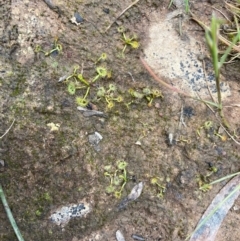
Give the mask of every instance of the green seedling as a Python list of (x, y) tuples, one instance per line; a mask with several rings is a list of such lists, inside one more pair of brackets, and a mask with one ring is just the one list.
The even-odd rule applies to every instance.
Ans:
[(220, 85), (221, 82), (220, 77), (220, 70), (224, 63), (227, 57), (232, 49), (233, 45), (235, 45), (239, 39), (240, 35), (240, 32), (235, 36), (233, 40), (231, 45), (227, 48), (223, 55), (219, 59), (218, 40), (218, 36), (219, 28), (221, 21), (219, 20), (214, 16), (213, 15), (211, 22), (210, 28), (206, 29), (205, 34), (206, 39), (211, 55), (214, 68), (216, 86), (218, 98), (218, 108), (219, 114), (222, 120), (222, 122), (226, 128), (229, 128), (229, 125), (227, 121), (224, 116), (222, 105), (222, 99)]
[(199, 187), (200, 190), (204, 192), (205, 192), (209, 191), (212, 187), (212, 183), (208, 183), (210, 182), (208, 181), (210, 176), (211, 176), (218, 171), (217, 167), (213, 166), (208, 169), (209, 171), (209, 173), (205, 175), (199, 175), (197, 178), (198, 183)]
[(127, 170), (126, 172), (127, 163), (124, 161), (119, 161), (117, 166), (120, 173), (118, 176), (118, 179), (120, 179), (120, 182), (118, 183), (122, 183), (121, 187), (119, 191), (115, 191), (115, 196), (116, 198), (120, 198), (122, 194), (122, 192), (127, 182)]
[(223, 142), (227, 140), (227, 136), (226, 135), (222, 135), (215, 131), (214, 134), (220, 138)]
[(78, 74), (77, 76), (77, 80), (79, 81), (86, 86), (88, 86), (89, 88), (90, 84), (86, 79), (85, 80), (82, 74)]
[(44, 53), (44, 54), (46, 57), (49, 56), (55, 52), (57, 53), (61, 53), (62, 51), (62, 45), (58, 43), (58, 38), (55, 38), (54, 43), (53, 49), (52, 49), (49, 51), (44, 51), (40, 45), (38, 45), (36, 46), (34, 51), (37, 53), (40, 52)]
[(157, 187), (157, 197), (162, 198), (163, 198), (166, 188), (165, 186), (160, 183), (162, 181), (157, 177), (152, 177), (150, 181), (150, 183), (156, 187)]
[(107, 54), (106, 53), (102, 53), (100, 57), (99, 58), (95, 63), (96, 64), (100, 61), (105, 61), (107, 58)]
[[(85, 90), (85, 95), (76, 97), (76, 102), (78, 106), (86, 107), (89, 103), (88, 96), (90, 92), (90, 88), (92, 87), (94, 82), (98, 80), (100, 78), (111, 77), (111, 72), (106, 69), (105, 67), (101, 67), (101, 66), (96, 68), (97, 75), (94, 77), (92, 81), (87, 81), (83, 76), (83, 74), (78, 72), (79, 66), (75, 66), (73, 71), (70, 75), (63, 79), (64, 83), (68, 84), (67, 85), (67, 90), (70, 95), (75, 95), (77, 90)], [(120, 102), (124, 99), (120, 96), (114, 96), (114, 92), (116, 88), (112, 85), (109, 85), (109, 88), (106, 92), (103, 87), (99, 88), (97, 95), (98, 98), (104, 97), (105, 100), (108, 104), (108, 108), (111, 109), (114, 105), (114, 101)], [(107, 54), (103, 53), (101, 57), (101, 59), (105, 59)]]
[(192, 143), (191, 142), (191, 139), (189, 139), (185, 137), (184, 137), (181, 135), (180, 134), (179, 139), (174, 140), (177, 142), (182, 142), (188, 144)]
[(131, 96), (138, 99), (142, 99), (144, 96), (144, 94), (139, 92), (132, 89), (129, 89), (128, 91)]
[(97, 101), (104, 99), (105, 100), (107, 104), (107, 108), (110, 109), (114, 107), (115, 103), (115, 102), (119, 102), (119, 103), (123, 101), (123, 97), (120, 95), (116, 96), (116, 91), (117, 89), (115, 85), (111, 84), (109, 84), (109, 86), (107, 90), (103, 87), (100, 87), (97, 92)]
[(86, 91), (84, 95), (84, 97), (76, 97), (76, 102), (78, 106), (82, 106), (83, 107), (87, 106), (89, 102), (87, 99), (90, 89), (90, 83), (84, 78), (82, 74), (76, 72), (79, 68), (79, 66), (75, 66), (72, 74), (68, 76), (65, 80), (65, 82), (67, 85), (67, 90), (70, 95), (74, 95), (78, 89), (86, 89)]
[(201, 127), (197, 129), (197, 132), (198, 136), (201, 136), (201, 130), (205, 130), (207, 134), (208, 137), (212, 136), (214, 133), (214, 135), (219, 137), (222, 141), (226, 141), (227, 140), (227, 136), (223, 134), (224, 135), (220, 135), (215, 129), (214, 131), (213, 122), (211, 121), (206, 121)]
[(163, 98), (163, 96), (161, 92), (159, 90), (155, 89), (150, 90), (149, 88), (144, 88), (143, 91), (143, 95), (144, 93), (145, 97), (148, 101), (148, 105), (149, 107), (153, 105), (152, 104), (153, 99), (160, 97)]
[(89, 100), (87, 100), (87, 97), (89, 93), (90, 89), (90, 87), (88, 87), (84, 96), (85, 97), (76, 97), (76, 102), (78, 106), (86, 107), (89, 103)]
[(125, 30), (124, 26), (119, 26), (117, 29), (118, 32), (120, 33), (124, 33), (125, 31)]
[[(77, 73), (77, 71), (79, 68), (79, 66), (74, 66), (74, 68), (73, 73), (66, 78), (65, 83), (68, 83), (71, 79), (74, 80), (75, 84), (78, 85), (80, 84), (76, 84), (80, 82), (80, 83), (86, 86), (90, 86), (90, 83), (84, 78), (82, 74)], [(80, 87), (78, 86), (78, 88), (82, 88)]]
[(127, 172), (126, 168), (127, 166), (127, 162), (123, 161), (118, 161), (116, 167), (111, 166), (113, 165), (108, 165), (104, 167), (105, 173), (104, 171), (104, 176), (110, 179), (110, 185), (105, 189), (106, 193), (110, 194), (114, 193), (114, 195), (116, 198), (120, 198), (122, 194), (124, 188), (127, 182)]
[(97, 67), (96, 70), (97, 74), (93, 80), (92, 79), (92, 83), (93, 83), (100, 78), (104, 78), (108, 76), (109, 74), (109, 73), (106, 68), (102, 67)]
[(124, 38), (121, 39), (124, 45), (124, 47), (122, 51), (122, 56), (124, 56), (124, 53), (127, 47), (127, 46), (131, 46), (133, 49), (137, 49), (140, 45), (138, 41), (137, 42), (137, 38), (136, 36), (130, 37), (128, 37), (125, 33), (125, 31), (123, 27), (119, 27), (118, 29), (119, 30), (117, 31), (122, 33), (122, 37)]
[(138, 41), (135, 39), (138, 37), (134, 36), (131, 38), (128, 37), (124, 34), (126, 33), (123, 33), (123, 37), (122, 41), (123, 41), (125, 46), (124, 47), (123, 52), (122, 50), (123, 54), (126, 48), (128, 44), (129, 45), (133, 48), (136, 49), (140, 46), (140, 45)]
[(74, 95), (76, 91), (76, 87), (74, 83), (73, 82), (69, 82), (67, 88), (68, 92), (70, 95)]
[(204, 126), (203, 124), (199, 129), (198, 127), (197, 132), (198, 136), (201, 136), (201, 131), (202, 129), (207, 130), (209, 131), (212, 127), (213, 129), (213, 122), (211, 121), (208, 121), (204, 122)]
[(38, 217), (42, 215), (42, 211), (38, 209), (38, 210), (35, 211), (36, 216), (38, 216)]
[(146, 87), (146, 88), (143, 89), (142, 92), (139, 92), (132, 89), (128, 89), (130, 90), (128, 91), (132, 97), (139, 99), (141, 99), (146, 98), (148, 102), (148, 106), (151, 107), (152, 105), (153, 100), (156, 98), (163, 98), (163, 97), (162, 93), (158, 90), (156, 89), (152, 89), (152, 90)]
[(204, 129), (208, 130), (213, 127), (213, 122), (211, 121), (207, 121), (205, 122), (203, 128), (204, 126)]
[[(210, 183), (202, 183), (202, 185), (199, 185), (199, 189), (204, 192), (209, 191), (212, 187), (215, 184), (223, 181), (227, 179), (229, 179), (237, 175), (240, 175), (240, 172), (236, 172), (238, 173), (235, 173), (225, 176)], [(217, 170), (215, 171), (214, 169), (215, 173)]]
[(73, 73), (66, 78), (65, 83), (67, 83), (67, 89), (69, 93), (69, 94), (73, 95), (75, 94), (77, 89), (79, 89), (88, 88), (90, 84), (83, 78), (82, 74), (78, 74), (77, 71), (79, 68), (79, 66), (75, 66), (74, 69)]

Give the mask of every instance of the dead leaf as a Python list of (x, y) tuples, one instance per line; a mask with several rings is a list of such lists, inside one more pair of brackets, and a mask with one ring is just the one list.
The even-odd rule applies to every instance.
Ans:
[(190, 241), (214, 241), (219, 228), (223, 220), (227, 214), (230, 208), (233, 206), (234, 202), (238, 197), (240, 193), (240, 175), (238, 175), (226, 184), (216, 196), (200, 220), (195, 230), (190, 239)]

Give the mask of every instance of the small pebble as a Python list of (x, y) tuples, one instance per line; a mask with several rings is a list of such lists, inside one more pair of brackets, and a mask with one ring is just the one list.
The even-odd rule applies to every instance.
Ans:
[(160, 107), (160, 103), (155, 103), (155, 108), (159, 109)]
[(142, 236), (135, 234), (134, 233), (131, 237), (136, 240), (141, 241), (145, 241), (145, 237), (144, 239)]
[(133, 187), (133, 188), (128, 196), (128, 200), (130, 201), (134, 201), (135, 200), (141, 195), (143, 188), (143, 182), (141, 182), (139, 183)]
[(107, 14), (111, 13), (110, 12), (109, 8), (103, 8), (103, 12), (105, 12)]
[(83, 19), (78, 12), (75, 12), (74, 15), (75, 18), (77, 23), (82, 23), (84, 20)]
[(82, 24), (84, 20), (77, 11), (76, 13), (75, 11), (74, 15), (70, 20), (72, 23), (77, 25), (77, 26), (81, 24), (81, 22)]
[(141, 146), (141, 142), (139, 141), (138, 141), (134, 144)]
[(98, 145), (103, 138), (100, 133), (96, 132), (93, 134), (89, 135), (89, 143), (93, 145)]
[(95, 132), (95, 135), (99, 138), (97, 139), (102, 140), (103, 138), (101, 134), (97, 132)]
[(0, 165), (4, 167), (5, 165), (5, 164), (4, 160), (0, 160)]
[(107, 117), (105, 116), (107, 115), (102, 112), (95, 110), (90, 110), (86, 108), (84, 108), (80, 106), (78, 106), (77, 109), (82, 112), (84, 113), (82, 114), (86, 117), (97, 116), (103, 117)]
[(61, 77), (60, 77), (58, 81), (58, 82), (62, 82), (66, 80), (68, 76), (69, 75), (65, 75)]
[(125, 239), (123, 235), (120, 230), (117, 230), (116, 235), (116, 237), (117, 241), (125, 241)]
[(176, 142), (174, 138), (173, 133), (169, 133), (168, 136), (168, 137), (167, 141), (169, 146), (172, 146), (176, 144)]
[(144, 186), (143, 182), (142, 182), (138, 183), (138, 184), (134, 186), (129, 195), (122, 200), (120, 202), (117, 208), (118, 212), (119, 211), (123, 210), (127, 206), (129, 202), (136, 200), (141, 194), (143, 189), (143, 184)]

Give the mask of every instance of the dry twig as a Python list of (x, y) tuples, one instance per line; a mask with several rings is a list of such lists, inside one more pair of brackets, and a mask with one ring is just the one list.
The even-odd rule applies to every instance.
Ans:
[(9, 132), (15, 121), (15, 118), (12, 123), (8, 129), (6, 131), (0, 138), (1, 139)]
[(144, 59), (140, 57), (140, 59), (145, 68), (147, 69), (149, 73), (154, 79), (167, 88), (174, 92), (176, 92), (183, 95), (187, 97), (194, 98), (194, 97), (190, 95), (175, 87), (170, 85), (159, 78), (152, 70), (145, 61)]
[(106, 33), (116, 21), (119, 17), (120, 17), (129, 9), (134, 5), (138, 3), (140, 1), (138, 0), (137, 0), (132, 3), (118, 15), (115, 19), (106, 29), (104, 33)]

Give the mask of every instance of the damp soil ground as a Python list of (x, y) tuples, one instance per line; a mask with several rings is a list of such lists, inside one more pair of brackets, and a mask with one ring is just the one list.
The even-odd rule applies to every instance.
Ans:
[[(0, 130), (2, 135), (16, 119), (11, 129), (0, 141), (0, 181), (13, 214), (25, 240), (66, 240), (72, 241), (83, 240), (116, 240), (115, 233), (120, 229), (126, 240), (133, 240), (131, 234), (139, 235), (150, 241), (167, 240), (184, 240), (194, 229), (198, 221), (214, 197), (225, 183), (218, 184), (206, 193), (200, 192), (198, 184), (199, 176), (208, 176), (210, 167), (216, 167), (218, 171), (210, 176), (206, 181), (214, 180), (239, 170), (239, 146), (228, 137), (223, 141), (213, 133), (219, 131), (219, 123), (212, 112), (202, 104), (185, 98), (160, 86), (150, 76), (139, 60), (144, 48), (148, 43), (148, 27), (151, 23), (151, 13), (166, 11), (169, 2), (157, 0), (141, 0), (124, 14), (105, 32), (107, 27), (132, 1), (55, 1), (57, 5), (45, 4), (53, 1), (21, 1), (1, 1), (0, 76)], [(74, 95), (69, 94), (66, 83), (57, 81), (63, 76), (71, 75), (76, 64), (86, 80), (90, 80), (96, 76), (96, 67), (103, 66), (112, 71), (110, 78), (99, 78), (90, 88), (88, 99), (90, 103), (88, 107), (104, 112), (104, 116), (85, 116), (77, 108), (76, 97), (85, 95), (85, 89), (76, 90)], [(50, 222), (49, 218), (53, 210), (64, 205), (81, 203), (83, 200), (91, 205), (91, 212), (84, 217), (73, 218), (64, 228)], [(109, 178), (104, 175), (107, 165), (115, 168), (119, 159), (127, 162), (127, 182), (119, 199), (112, 194), (107, 194), (106, 189), (110, 184)], [(238, 199), (220, 229), (217, 240), (239, 240), (239, 213), (240, 203)], [(17, 241), (3, 208), (0, 204), (0, 241)], [(122, 95), (123, 101), (118, 103), (115, 99), (113, 108), (108, 108), (108, 98), (96, 99), (97, 91), (102, 87), (106, 89), (113, 83), (116, 87), (115, 97)], [(223, 74), (230, 85), (239, 91), (239, 62), (224, 67)], [(143, 192), (139, 198), (121, 210), (116, 209), (119, 204), (139, 181), (144, 182)], [(206, 1), (190, 1), (192, 10), (196, 14), (210, 20), (213, 5)], [(124, 46), (118, 28), (123, 26), (128, 36), (136, 35), (140, 46), (137, 50), (127, 46), (123, 58), (122, 51)], [(154, 98), (150, 106), (148, 98), (134, 98), (134, 94), (139, 97), (144, 88), (160, 90), (163, 97)], [(230, 124), (233, 116), (232, 128), (236, 130), (236, 135), (240, 135), (239, 108), (232, 108), (228, 116)], [(62, 51), (55, 52), (47, 56), (42, 52), (36, 53), (36, 46), (40, 46), (46, 52), (54, 48), (54, 41), (62, 46)], [(99, 132), (103, 138), (98, 145), (89, 143), (89, 135)], [(85, 19), (81, 24), (77, 25), (69, 21), (76, 11)], [(224, 8), (223, 3), (214, 0), (214, 6), (220, 9)], [(107, 60), (97, 62), (102, 53), (107, 53)], [(203, 127), (206, 121), (212, 121), (212, 126), (209, 130)], [(203, 42), (204, 32), (196, 27)], [(186, 126), (179, 121), (182, 112)], [(151, 183), (153, 177), (161, 187)], [(129, 88), (134, 91), (129, 95)], [(169, 141), (169, 135), (174, 137)]]

